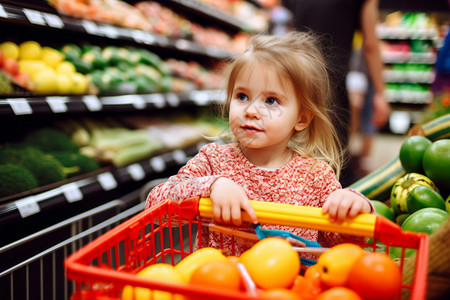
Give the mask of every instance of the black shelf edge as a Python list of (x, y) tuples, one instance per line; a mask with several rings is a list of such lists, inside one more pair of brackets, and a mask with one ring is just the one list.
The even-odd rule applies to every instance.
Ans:
[(218, 59), (232, 58), (233, 54), (221, 49), (214, 47), (204, 46), (189, 40), (172, 38), (140, 30), (117, 27), (110, 24), (75, 18), (63, 15), (44, 12), (32, 9), (14, 6), (0, 3), (0, 20), (13, 23), (17, 23), (57, 30), (64, 30), (106, 38), (133, 42), (139, 44), (174, 50), (187, 53), (205, 56)]
[(106, 96), (88, 95), (66, 96), (54, 96), (12, 97), (0, 98), (0, 116), (12, 116), (54, 114), (97, 112), (101, 111), (106, 112), (115, 111), (119, 109), (122, 111), (138, 111), (169, 108), (174, 108), (186, 105), (195, 106), (205, 106), (214, 103), (219, 103), (223, 101), (224, 93), (220, 90), (193, 90), (193, 91), (181, 93), (161, 93), (120, 95)]
[(0, 207), (0, 226), (5, 226), (25, 219), (31, 216), (35, 216), (42, 212), (46, 212), (71, 203), (82, 201), (89, 201), (89, 199), (110, 191), (118, 190), (122, 187), (134, 183), (138, 183), (148, 181), (158, 176), (171, 168), (183, 166), (189, 158), (195, 155), (206, 142), (201, 142), (194, 145), (190, 146), (151, 157), (145, 160), (131, 164), (127, 166), (113, 170), (103, 172), (91, 177), (61, 185), (61, 186), (41, 193), (25, 197), (6, 204)]

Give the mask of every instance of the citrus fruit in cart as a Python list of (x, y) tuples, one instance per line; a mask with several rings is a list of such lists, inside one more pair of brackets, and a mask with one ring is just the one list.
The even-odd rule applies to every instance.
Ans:
[[(401, 226), (402, 231), (420, 232), (425, 233), (429, 235), (436, 231), (441, 225), (443, 223), (448, 219), (450, 215), (444, 210), (436, 208), (423, 208), (413, 213), (405, 220)], [(398, 247), (390, 247), (390, 251), (389, 253), (392, 258), (400, 258), (402, 253), (402, 249)], [(405, 249), (405, 257), (411, 256), (416, 250), (410, 249)]]
[(425, 186), (417, 186), (410, 192), (407, 198), (407, 212), (410, 214), (423, 208), (429, 207), (433, 207), (438, 208), (444, 210), (446, 209), (444, 200), (440, 194), (435, 190), (429, 187)]
[(427, 148), (424, 154), (423, 159), (423, 168), (426, 176), (433, 180), (439, 189), (450, 191), (450, 139), (442, 139), (434, 142)]
[(393, 222), (395, 222), (395, 218), (394, 214), (392, 210), (386, 203), (376, 200), (370, 200), (375, 210), (376, 215), (379, 215), (384, 217), (392, 221)]
[(283, 288), (273, 288), (275, 289), (270, 289), (264, 290), (260, 293), (260, 297), (263, 297), (264, 299), (283, 300), (304, 300), (294, 292), (291, 290)]
[(218, 260), (214, 261), (210, 261), (203, 264), (196, 268), (192, 274), (189, 281), (190, 284), (198, 286), (205, 286), (214, 288), (238, 291), (241, 286), (241, 281), (240, 272), (237, 265), (228, 260)]
[(240, 261), (245, 267), (257, 286), (264, 289), (277, 288), (287, 288), (292, 284), (295, 278), (299, 274), (300, 268), (300, 260), (298, 255), (289, 242), (281, 238), (275, 237), (268, 237), (258, 242), (240, 256)]
[(358, 294), (354, 291), (348, 288), (344, 287), (333, 287), (321, 293), (316, 299), (317, 300), (344, 300), (342, 299), (349, 300), (363, 300), (363, 298)]
[(417, 173), (408, 173), (397, 180), (392, 187), (391, 192), (390, 199), (390, 203), (395, 215), (399, 215), (408, 212), (407, 207), (407, 198), (410, 192), (416, 187), (421, 185), (430, 187), (438, 191), (437, 187), (431, 179), (424, 175)]
[(423, 173), (422, 160), (425, 150), (433, 143), (427, 137), (421, 136), (415, 135), (417, 136), (410, 136), (402, 143), (399, 154), (399, 158), (403, 168), (408, 173), (414, 172), (417, 173)]
[(307, 268), (302, 279), (300, 274), (295, 278), (294, 283), (291, 289), (299, 295), (302, 300), (311, 300), (316, 299), (316, 297), (325, 289), (321, 281), (319, 269), (316, 264)]
[[(163, 263), (151, 265), (141, 270), (137, 275), (138, 277), (150, 279), (156, 281), (179, 284), (182, 283), (186, 283), (181, 273), (175, 268), (171, 265)], [(140, 300), (148, 299), (163, 300), (183, 300), (186, 298), (181, 295), (175, 295), (169, 292), (160, 290), (153, 290), (141, 287), (134, 287), (130, 285), (126, 285), (123, 290), (121, 297), (122, 300), (129, 300), (133, 299)]]
[(207, 262), (211, 261), (215, 261), (219, 260), (226, 261), (227, 259), (220, 250), (210, 247), (206, 247), (199, 249), (194, 252), (181, 260), (175, 267), (183, 276), (188, 283), (194, 271), (200, 266)]
[(368, 252), (359, 257), (353, 264), (349, 272), (347, 282), (348, 287), (360, 295), (366, 300), (380, 300), (395, 299), (400, 295), (402, 282), (402, 276), (400, 268), (397, 265), (386, 253), (374, 252)]
[(365, 253), (361, 247), (355, 244), (347, 243), (342, 243), (331, 248), (320, 256), (317, 261), (318, 271), (319, 271), (321, 280), (325, 286), (330, 287), (341, 286), (345, 284), (349, 272), (354, 262)]

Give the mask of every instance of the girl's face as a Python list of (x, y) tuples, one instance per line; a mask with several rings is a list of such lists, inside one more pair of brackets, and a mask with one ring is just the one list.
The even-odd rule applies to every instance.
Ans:
[(282, 84), (278, 76), (274, 71), (263, 64), (258, 64), (244, 69), (238, 75), (235, 82), (230, 104), (229, 119), (230, 127), (234, 135), (243, 147), (247, 147), (253, 149), (285, 149), (291, 137), (295, 131), (303, 130), (307, 125), (302, 117), (299, 102), (296, 98), (292, 84), (286, 82)]

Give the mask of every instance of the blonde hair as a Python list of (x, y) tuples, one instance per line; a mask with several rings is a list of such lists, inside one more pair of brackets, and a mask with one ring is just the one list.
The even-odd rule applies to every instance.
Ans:
[(227, 117), (236, 79), (239, 73), (245, 68), (256, 63), (266, 65), (273, 71), (277, 73), (282, 83), (291, 84), (297, 98), (300, 103), (300, 110), (310, 113), (313, 117), (308, 127), (301, 131), (295, 132), (287, 146), (300, 155), (327, 162), (335, 171), (338, 178), (343, 164), (343, 150), (335, 128), (332, 123), (330, 110), (332, 98), (332, 94), (326, 62), (319, 46), (319, 36), (306, 32), (291, 31), (281, 36), (275, 36), (264, 34), (259, 34), (252, 37), (249, 42), (249, 46), (243, 54), (232, 61), (228, 66), (228, 79), (226, 83), (226, 101), (222, 111), (224, 117)]

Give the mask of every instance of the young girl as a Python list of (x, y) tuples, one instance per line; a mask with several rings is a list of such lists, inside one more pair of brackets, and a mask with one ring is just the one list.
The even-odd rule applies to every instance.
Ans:
[[(225, 109), (229, 119), (229, 124), (234, 141), (227, 145), (208, 144), (175, 175), (151, 191), (146, 202), (148, 208), (163, 200), (180, 201), (198, 196), (211, 198), (215, 222), (241, 226), (241, 209), (245, 210), (253, 222), (257, 224), (257, 218), (249, 200), (322, 207), (324, 213), (328, 213), (332, 221), (340, 222), (347, 217), (353, 217), (360, 213), (370, 213), (373, 209), (369, 200), (355, 191), (341, 188), (335, 174), (339, 175), (341, 164), (341, 148), (327, 109), (327, 102), (330, 98), (330, 89), (326, 66), (315, 37), (309, 33), (291, 32), (283, 36), (258, 35), (253, 37), (247, 50), (230, 64)], [(328, 247), (349, 240), (349, 236), (315, 230), (282, 226), (266, 225), (261, 228), (285, 230)], [(218, 247), (222, 241), (228, 246), (231, 240), (221, 241), (218, 234), (202, 227), (202, 246)], [(246, 241), (234, 241), (235, 255), (239, 255), (250, 246)]]

